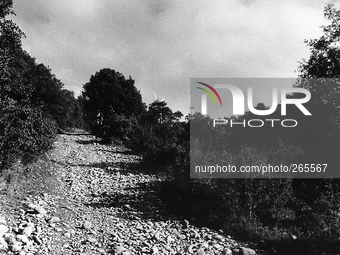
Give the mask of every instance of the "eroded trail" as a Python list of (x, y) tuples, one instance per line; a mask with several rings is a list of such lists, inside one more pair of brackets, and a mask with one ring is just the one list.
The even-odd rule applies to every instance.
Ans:
[[(182, 222), (177, 220), (166, 211), (165, 207), (158, 198), (157, 191), (158, 178), (153, 175), (143, 173), (135, 167), (140, 159), (123, 148), (103, 145), (93, 136), (83, 135), (59, 135), (54, 147), (47, 156), (53, 167), (55, 182), (55, 192), (42, 194), (29, 197), (22, 204), (21, 214), (12, 219), (8, 219), (8, 224), (24, 227), (33, 222), (33, 233), (27, 238), (33, 242), (28, 244), (22, 243), (22, 255), (39, 254), (163, 254), (231, 254), (231, 250), (239, 245), (229, 237), (215, 232), (207, 228), (197, 228), (191, 225), (186, 221)], [(47, 213), (37, 213), (37, 205), (43, 208)], [(21, 230), (14, 231), (14, 226), (8, 231), (18, 234)]]

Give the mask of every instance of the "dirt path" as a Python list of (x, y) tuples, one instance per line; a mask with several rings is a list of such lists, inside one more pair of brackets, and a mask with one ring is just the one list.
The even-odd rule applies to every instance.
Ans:
[[(23, 229), (32, 223), (32, 234), (27, 237), (32, 243), (27, 244), (23, 242), (20, 255), (47, 254), (126, 254), (231, 254), (231, 250), (239, 245), (229, 237), (206, 228), (197, 228), (191, 225), (186, 221), (182, 222), (177, 220), (166, 211), (165, 207), (158, 198), (157, 185), (160, 181), (156, 176), (144, 173), (136, 168), (139, 158), (123, 148), (103, 145), (93, 136), (83, 135), (59, 135), (52, 151), (48, 154), (47, 159), (53, 171), (51, 181), (46, 183), (53, 186), (53, 192), (42, 192), (27, 197), (12, 216), (7, 216), (8, 233), (13, 233), (17, 240)], [(9, 245), (6, 254), (19, 254), (9, 251), (13, 248)], [(1, 253), (1, 216), (0, 218), (0, 255)], [(47, 213), (37, 211), (41, 206)]]

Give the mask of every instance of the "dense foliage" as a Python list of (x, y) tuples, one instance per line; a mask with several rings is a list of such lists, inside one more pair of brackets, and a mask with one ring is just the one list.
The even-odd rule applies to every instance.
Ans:
[[(163, 197), (180, 213), (198, 223), (213, 226), (247, 239), (262, 240), (265, 248), (274, 249), (283, 254), (335, 254), (339, 248), (340, 182), (336, 179), (255, 179), (250, 176), (244, 179), (202, 179), (195, 180), (178, 175), (173, 175), (173, 181), (165, 186)], [(313, 100), (306, 105), (314, 117), (306, 118), (297, 111), (290, 109), (290, 118), (297, 120), (299, 124), (296, 128), (287, 130), (283, 128), (250, 128), (221, 126), (212, 128), (212, 118), (198, 114), (189, 117), (191, 128), (190, 138), (192, 144), (191, 159), (195, 164), (214, 165), (246, 165), (303, 163), (328, 163), (329, 171), (338, 171), (340, 164), (339, 154), (340, 148), (340, 89), (339, 81), (333, 78), (339, 78), (339, 57), (340, 11), (328, 4), (325, 8), (325, 17), (332, 23), (324, 28), (324, 36), (318, 39), (306, 41), (311, 50), (311, 58), (302, 61), (299, 67), (300, 74), (299, 79), (295, 86), (306, 88), (312, 93)], [(233, 119), (239, 121), (260, 117), (248, 112), (243, 116)], [(279, 109), (267, 118), (280, 119)], [(318, 82), (304, 78), (319, 78)], [(265, 105), (259, 104), (256, 108), (263, 109)], [(188, 160), (186, 165), (187, 173), (189, 168)], [(291, 238), (292, 235), (297, 236), (296, 240)], [(178, 165), (174, 165), (179, 171)]]
[(92, 75), (89, 82), (85, 84), (83, 88), (82, 99), (84, 118), (88, 126), (92, 129), (93, 133), (101, 137), (106, 141), (108, 141), (120, 137), (125, 133), (121, 132), (126, 128), (123, 123), (127, 124), (134, 121), (134, 119), (139, 119), (141, 115), (145, 110), (145, 106), (142, 102), (142, 98), (139, 92), (134, 85), (134, 81), (130, 76), (128, 80), (120, 73), (107, 68), (101, 70), (94, 75)]
[[(340, 184), (338, 179), (276, 179), (272, 178), (262, 179), (247, 178), (241, 179), (189, 179), (189, 136), (192, 144), (191, 160), (196, 163), (227, 165), (251, 165), (270, 164), (275, 165), (295, 163), (328, 163), (328, 171), (338, 171), (340, 160), (338, 153), (340, 149), (340, 108), (339, 81), (335, 79), (312, 81), (304, 78), (339, 78), (339, 56), (340, 12), (328, 4), (325, 8), (325, 16), (332, 24), (323, 27), (325, 35), (318, 39), (307, 41), (307, 45), (312, 49), (310, 59), (302, 61), (299, 67), (300, 74), (299, 79), (295, 86), (307, 88), (312, 94), (312, 99), (306, 106), (314, 116), (306, 119), (297, 109), (289, 109), (290, 117), (298, 121), (298, 127), (291, 129), (266, 127), (257, 129), (251, 128), (221, 126), (212, 128), (212, 118), (198, 114), (188, 116), (186, 122), (169, 121), (162, 124), (160, 120), (152, 122), (146, 121), (147, 125), (140, 125), (138, 140), (146, 159), (154, 162), (156, 158), (149, 155), (163, 155), (159, 158), (165, 165), (171, 180), (163, 184), (162, 197), (169, 205), (171, 209), (193, 222), (219, 228), (238, 237), (261, 241), (265, 249), (277, 249), (278, 253), (289, 254), (333, 254), (339, 249)], [(233, 119), (239, 121), (260, 117), (248, 112), (243, 116)], [(280, 105), (275, 113), (267, 117), (275, 119), (280, 118)], [(157, 137), (157, 126), (160, 126), (163, 133)], [(256, 109), (263, 109), (267, 106), (259, 104)], [(149, 113), (154, 109), (150, 104)], [(174, 150), (166, 150), (169, 146)], [(190, 123), (192, 128), (189, 135)]]
[(42, 64), (37, 64), (34, 59), (27, 52), (22, 49), (21, 42), (24, 35), (17, 25), (7, 18), (8, 15), (14, 15), (12, 8), (13, 3), (12, 0), (8, 0), (0, 2), (0, 167), (1, 169), (18, 160), (25, 162), (29, 162), (37, 156), (51, 147), (56, 131), (56, 127), (63, 128), (71, 128), (82, 125), (82, 111), (78, 102), (74, 97), (73, 93), (64, 89), (62, 82), (55, 77), (51, 72), (51, 70)]
[(183, 131), (183, 125), (180, 121), (182, 114), (178, 112), (173, 113), (171, 109), (167, 107), (167, 103), (162, 101), (157, 100), (150, 104), (147, 111), (141, 116), (141, 120), (131, 129), (127, 133), (126, 145), (142, 155), (143, 155), (145, 161), (152, 162), (156, 164), (166, 165), (168, 162), (172, 162), (175, 160), (176, 154), (180, 149), (179, 137)]

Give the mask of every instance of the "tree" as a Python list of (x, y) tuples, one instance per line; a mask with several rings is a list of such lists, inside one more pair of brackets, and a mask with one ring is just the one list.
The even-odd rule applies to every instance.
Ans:
[(340, 110), (340, 84), (338, 79), (331, 79), (334, 78), (340, 78), (340, 10), (335, 9), (333, 4), (328, 4), (324, 9), (324, 17), (331, 21), (331, 24), (325, 26), (321, 26), (323, 29), (324, 35), (317, 39), (304, 40), (305, 42), (310, 48), (311, 54), (308, 60), (304, 59), (300, 64), (298, 70), (300, 73), (300, 78), (328, 78), (323, 82), (319, 80), (318, 83), (310, 82), (302, 82), (301, 86), (306, 88), (312, 92), (313, 96), (319, 98), (325, 104), (332, 104), (333, 107)]
[[(312, 95), (312, 99), (306, 106), (312, 114), (311, 118), (299, 120), (299, 141), (306, 151), (306, 155), (299, 161), (302, 163), (308, 163), (321, 162), (328, 163), (327, 172), (334, 173), (338, 170), (340, 161), (337, 153), (340, 149), (340, 47), (340, 11), (335, 8), (333, 4), (327, 4), (324, 9), (324, 15), (326, 19), (330, 21), (329, 25), (321, 26), (323, 30), (323, 34), (320, 38), (307, 40), (305, 41), (311, 51), (309, 59), (304, 59), (300, 64), (298, 70), (300, 72), (299, 79), (297, 86), (308, 89)], [(339, 235), (338, 227), (339, 215), (339, 204), (338, 199), (340, 192), (339, 183), (338, 179), (319, 179), (315, 180), (307, 179), (293, 180), (293, 185), (297, 201), (300, 205), (297, 211), (299, 216), (298, 220), (303, 231), (313, 238), (334, 243)]]
[(6, 15), (14, 14), (12, 7), (13, 3), (12, 0), (5, 0), (0, 3), (0, 170), (17, 160), (21, 160), (24, 162), (29, 162), (41, 153), (49, 149), (53, 142), (55, 133), (54, 122), (45, 116), (40, 106), (32, 106), (31, 100), (34, 84), (26, 82), (30, 69), (34, 64), (34, 59), (29, 56), (21, 47), (21, 40), (24, 35), (22, 31), (10, 20), (6, 19)]
[(310, 47), (311, 53), (308, 60), (304, 59), (300, 64), (298, 69), (300, 73), (297, 86), (306, 88), (312, 93), (312, 99), (307, 105), (313, 116), (310, 118), (302, 120), (300, 126), (305, 132), (304, 136), (306, 141), (315, 140), (319, 142), (314, 142), (315, 148), (315, 152), (325, 156), (338, 148), (340, 141), (340, 49), (340, 11), (334, 8), (334, 4), (327, 4), (324, 9), (324, 15), (326, 19), (330, 21), (330, 25), (321, 26), (323, 30), (323, 34), (320, 38), (307, 40), (305, 42)]
[(122, 115), (128, 118), (136, 117), (138, 120), (146, 108), (142, 100), (141, 94), (134, 85), (134, 81), (130, 76), (128, 80), (120, 73), (108, 68), (101, 69), (101, 70), (94, 75), (92, 75), (89, 82), (84, 85), (82, 94), (85, 120), (92, 129), (94, 133), (106, 139), (115, 136), (115, 129), (111, 127), (117, 126), (117, 117)]
[(52, 74), (50, 69), (42, 64), (37, 64), (34, 58), (22, 49), (21, 41), (24, 36), (24, 34), (14, 22), (5, 18), (10, 14), (14, 15), (12, 8), (13, 0), (5, 0), (0, 2), (0, 170), (17, 160), (27, 163), (43, 152), (49, 149), (53, 143), (56, 132), (56, 124), (63, 128), (67, 126), (75, 126), (75, 121), (78, 117), (78, 122), (81, 115), (81, 110), (78, 103), (72, 92), (66, 90), (62, 90), (63, 84)]
[(317, 39), (305, 40), (305, 43), (309, 46), (311, 51), (311, 57), (307, 60), (304, 59), (300, 65), (299, 70), (301, 73), (301, 77), (308, 78), (338, 78), (340, 75), (340, 64), (339, 60), (340, 56), (340, 51), (339, 47), (340, 39), (340, 11), (335, 9), (333, 4), (328, 4), (324, 9), (324, 16), (332, 23), (326, 26), (321, 26), (323, 29), (324, 35)]
[(184, 123), (180, 122), (180, 118), (184, 115), (178, 111), (174, 112), (168, 107), (166, 102), (157, 100), (149, 104), (148, 111), (144, 113), (142, 117), (132, 130), (127, 134), (128, 138), (125, 144), (135, 151), (143, 155), (145, 161), (164, 165), (169, 162), (173, 162), (179, 151), (180, 142), (179, 141), (184, 130)]
[(163, 101), (156, 100), (149, 105), (148, 111), (146, 114), (146, 119), (151, 122), (155, 124), (159, 123), (160, 124), (167, 122), (178, 122), (183, 115), (181, 112), (177, 111), (174, 114), (172, 111), (167, 105), (167, 103)]
[(66, 89), (62, 89), (58, 94), (58, 101), (55, 105), (57, 115), (55, 119), (57, 120), (59, 127), (63, 129), (68, 128), (83, 128), (83, 118), (82, 109), (79, 102), (74, 96), (74, 92)]
[(19, 75), (15, 67), (20, 66), (19, 59), (18, 55), (21, 55), (23, 51), (21, 47), (21, 40), (24, 35), (22, 31), (10, 20), (6, 20), (6, 16), (10, 14), (14, 14), (12, 7), (13, 3), (12, 0), (1, 1), (0, 8), (0, 81), (1, 79), (0, 88), (0, 96), (2, 102), (7, 102), (7, 95), (11, 90), (11, 83), (15, 82)]

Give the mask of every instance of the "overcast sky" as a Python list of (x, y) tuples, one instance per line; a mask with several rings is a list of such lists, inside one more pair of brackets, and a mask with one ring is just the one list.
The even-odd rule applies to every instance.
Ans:
[(317, 38), (323, 33), (319, 26), (327, 23), (323, 16), (323, 7), (330, 1), (316, 0), (273, 0), (216, 0), (212, 1), (194, 0), (171, 1), (155, 0), (132, 0), (128, 1), (94, 0), (14, 0), (14, 9), (17, 15), (13, 19), (25, 33), (27, 38), (23, 40), (23, 46), (38, 62), (50, 67), (59, 80), (65, 83), (65, 87), (79, 95), (83, 85), (89, 81), (91, 75), (103, 68), (110, 68), (122, 73), (126, 77), (131, 75), (143, 97), (143, 101), (149, 104), (154, 100), (154, 91), (160, 99), (165, 98), (172, 110), (180, 110), (187, 115), (189, 111), (189, 92), (190, 78), (239, 77), (297, 77), (296, 71), (300, 59), (309, 57), (309, 49), (302, 41), (311, 38)]

